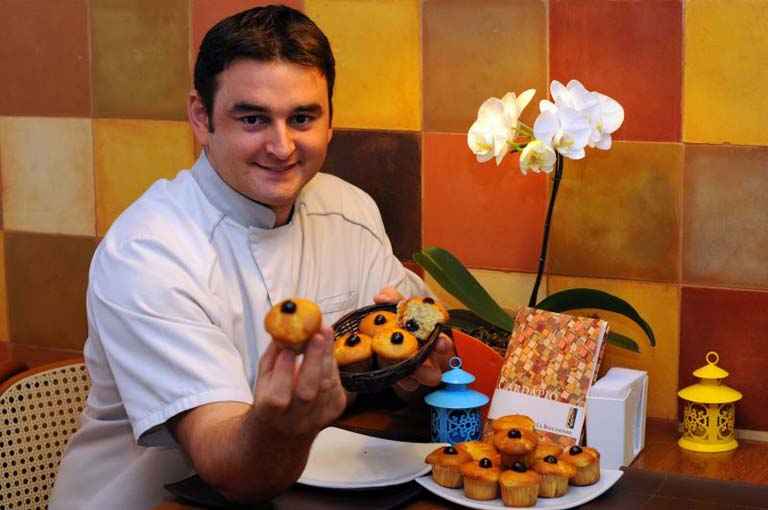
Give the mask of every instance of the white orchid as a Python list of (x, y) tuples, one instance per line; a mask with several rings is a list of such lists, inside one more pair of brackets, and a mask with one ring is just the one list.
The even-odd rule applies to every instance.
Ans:
[(490, 98), (483, 103), (479, 109), (477, 119), (469, 129), (467, 143), (479, 162), (485, 162), (495, 157), (498, 166), (511, 148), (510, 146), (518, 135), (519, 117), (524, 109), (536, 93), (534, 89), (528, 89), (519, 96), (512, 92), (507, 93), (501, 100), (494, 97)]
[(500, 99), (493, 97), (485, 101), (478, 110), (478, 117), (469, 129), (467, 141), (469, 147), (476, 156), (479, 163), (485, 162), (495, 157), (498, 166), (509, 150), (508, 140), (509, 130), (504, 121), (504, 104)]
[(551, 147), (540, 140), (531, 140), (522, 151), (519, 164), (521, 172), (526, 175), (529, 170), (537, 173), (541, 171), (549, 173), (553, 170), (556, 160), (556, 156), (555, 151)]
[(582, 159), (585, 155), (584, 149), (590, 139), (591, 129), (588, 118), (573, 108), (564, 105), (560, 107), (549, 101), (541, 100), (539, 107), (541, 112), (534, 124), (533, 131), (535, 138), (552, 147), (563, 156), (572, 159)]
[(623, 122), (624, 112), (620, 104), (613, 99), (601, 93), (588, 91), (578, 80), (572, 80), (568, 82), (567, 86), (563, 86), (559, 81), (554, 80), (551, 85), (550, 90), (555, 103), (559, 107), (565, 106), (573, 109), (587, 118), (591, 128), (588, 146), (604, 150), (610, 149), (612, 143), (611, 134), (619, 128)]

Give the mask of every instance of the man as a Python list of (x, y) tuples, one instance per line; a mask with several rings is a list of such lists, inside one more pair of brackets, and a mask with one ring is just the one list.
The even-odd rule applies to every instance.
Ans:
[[(348, 402), (332, 355), (333, 335), (328, 326), (343, 314), (364, 305), (428, 292), (421, 281), (395, 259), (375, 204), (364, 192), (330, 175), (319, 174), (331, 136), (334, 60), (326, 37), (306, 16), (287, 7), (255, 8), (221, 21), (204, 37), (195, 68), (195, 89), (188, 98), (188, 118), (204, 152), (191, 170), (182, 172), (172, 181), (159, 180), (115, 221), (92, 260), (87, 298), (89, 334), (84, 351), (92, 385), (80, 430), (73, 436), (61, 464), (50, 509), (147, 509), (169, 497), (162, 486), (195, 473), (233, 500), (263, 501), (288, 488), (302, 473), (314, 437), (340, 415)], [(310, 341), (301, 363), (292, 352), (276, 348), (262, 327), (270, 305), (291, 296), (309, 297), (321, 306), (325, 326)], [(398, 386), (400, 393), (411, 391), (421, 383), (436, 385), (452, 349), (444, 337), (431, 360)]]

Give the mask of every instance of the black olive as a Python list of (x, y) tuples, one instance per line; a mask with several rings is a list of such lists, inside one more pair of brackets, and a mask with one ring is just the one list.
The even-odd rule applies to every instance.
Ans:
[(430, 304), (434, 304), (436, 302), (430, 297), (425, 297), (423, 300), (424, 303)]
[(527, 470), (526, 466), (522, 463), (516, 460), (513, 464), (511, 469), (519, 473), (525, 473)]
[(508, 438), (517, 439), (521, 438), (523, 436), (522, 435), (521, 431), (515, 428), (511, 429), (507, 432), (507, 434)]
[(348, 347), (352, 347), (360, 343), (360, 339), (359, 335), (355, 334), (353, 334), (347, 338), (345, 343)]
[(297, 309), (296, 303), (290, 300), (285, 300), (281, 305), (280, 309), (282, 313), (291, 314), (295, 313)]
[(375, 316), (374, 320), (374, 324), (377, 325), (381, 325), (387, 322), (385, 315), (379, 314)]
[(443, 452), (448, 455), (457, 455), (458, 452), (457, 451), (454, 447), (450, 446), (447, 446), (443, 448)]
[(414, 319), (409, 319), (405, 324), (405, 329), (406, 329), (411, 332), (415, 332), (419, 330), (420, 326), (418, 322)]
[(544, 461), (551, 464), (556, 464), (558, 461), (557, 457), (556, 457), (552, 455), (549, 455), (543, 458)]
[(572, 455), (577, 455), (581, 453), (582, 453), (582, 448), (576, 445), (574, 446), (573, 446), (569, 449), (569, 453)]
[(492, 461), (488, 458), (482, 458), (479, 462), (479, 466), (483, 468), (489, 468), (493, 467)]
[(404, 341), (404, 337), (402, 333), (397, 331), (393, 333), (392, 334), (390, 340), (392, 344), (398, 345), (403, 343)]

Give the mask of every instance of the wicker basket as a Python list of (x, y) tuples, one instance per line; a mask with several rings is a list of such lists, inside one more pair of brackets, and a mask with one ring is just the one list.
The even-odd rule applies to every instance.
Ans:
[[(438, 337), (443, 328), (440, 324), (434, 329), (425, 342), (421, 343), (419, 350), (415, 356), (394, 365), (366, 372), (345, 372), (340, 369), (340, 376), (342, 384), (347, 391), (363, 393), (373, 393), (381, 391), (414, 372), (426, 359), (434, 347)], [(361, 320), (371, 312), (380, 311), (396, 312), (396, 306), (387, 304), (365, 306), (342, 317), (333, 325), (334, 333), (337, 338), (344, 334), (357, 331)]]

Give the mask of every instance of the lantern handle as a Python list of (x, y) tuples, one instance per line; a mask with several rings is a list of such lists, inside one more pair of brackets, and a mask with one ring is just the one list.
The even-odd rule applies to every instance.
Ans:
[(714, 351), (711, 351), (707, 353), (706, 357), (706, 361), (711, 365), (716, 365), (719, 361), (719, 357), (718, 353)]
[(450, 359), (448, 364), (451, 369), (461, 368), (462, 364), (462, 361), (460, 357), (456, 356), (455, 356), (451, 358)]

